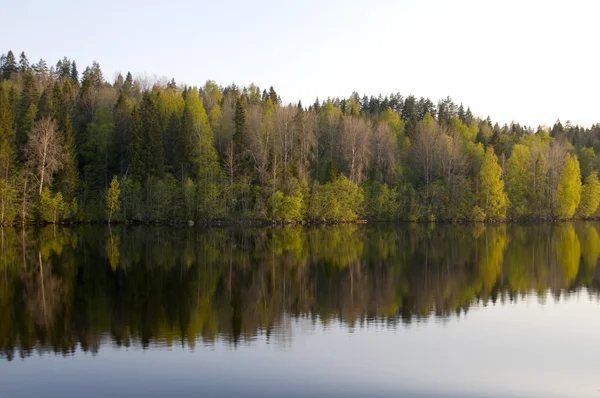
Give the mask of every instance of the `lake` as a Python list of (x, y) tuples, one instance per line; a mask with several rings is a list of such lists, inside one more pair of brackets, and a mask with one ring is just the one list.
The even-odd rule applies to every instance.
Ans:
[(47, 227), (35, 229), (0, 228), (0, 397), (24, 397), (418, 397), (600, 397), (600, 222), (520, 225), (429, 225), (407, 224), (344, 225), (315, 227), (227, 228), (136, 226)]

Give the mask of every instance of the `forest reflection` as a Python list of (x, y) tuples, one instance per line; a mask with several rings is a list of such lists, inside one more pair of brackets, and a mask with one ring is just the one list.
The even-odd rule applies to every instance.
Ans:
[(259, 335), (286, 340), (285, 323), (298, 317), (326, 327), (334, 322), (353, 327), (375, 322), (391, 328), (432, 317), (443, 318), (465, 315), (473, 304), (505, 303), (526, 294), (559, 297), (585, 288), (596, 298), (600, 287), (597, 266), (600, 249), (600, 237), (597, 223), (558, 223), (527, 225), (346, 225), (319, 227), (228, 228), (210, 229), (179, 227), (111, 227), (86, 226), (75, 228), (48, 227), (32, 230), (0, 227), (0, 356), (9, 360), (41, 351), (69, 355), (79, 349), (95, 352), (104, 344), (124, 346), (184, 345), (192, 349), (198, 344), (211, 344), (218, 340), (234, 345), (254, 340)]

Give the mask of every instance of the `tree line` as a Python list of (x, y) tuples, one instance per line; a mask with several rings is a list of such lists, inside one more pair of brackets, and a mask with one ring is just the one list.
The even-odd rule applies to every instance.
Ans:
[(340, 323), (352, 329), (371, 322), (393, 328), (433, 317), (440, 319), (467, 315), (472, 306), (519, 301), (524, 295), (533, 294), (546, 301), (588, 292), (594, 301), (600, 293), (597, 264), (600, 253), (600, 235), (594, 223), (564, 223), (553, 224), (505, 225), (440, 225), (407, 224), (400, 229), (383, 223), (365, 227), (349, 224), (334, 226), (202, 229), (170, 227), (117, 226), (109, 229), (86, 225), (70, 228), (47, 226), (35, 229), (0, 227), (0, 358), (13, 359), (47, 351), (70, 356), (77, 349), (95, 352), (104, 344), (147, 347), (157, 344), (196, 346), (222, 341), (235, 344), (254, 341), (257, 335), (266, 334), (269, 339), (287, 338), (282, 322), (292, 319), (311, 319), (317, 328)]
[(331, 98), (308, 105), (284, 103), (273, 87), (262, 91), (257, 87), (220, 86), (209, 80), (201, 87), (180, 86), (174, 80), (125, 77), (119, 74), (110, 84), (96, 61), (79, 75), (76, 63), (65, 57), (50, 68), (43, 59), (32, 65), (23, 52), (17, 59), (11, 50), (0, 58), (0, 223), (119, 221), (128, 222), (254, 218), (287, 222), (377, 220), (444, 221), (475, 221), (592, 218), (597, 215), (600, 199), (597, 155), (600, 150), (600, 123), (587, 128), (558, 121), (551, 127), (531, 127), (513, 123), (503, 125), (473, 116), (470, 109), (447, 98), (437, 102), (411, 95), (361, 96), (355, 92), (348, 98)]

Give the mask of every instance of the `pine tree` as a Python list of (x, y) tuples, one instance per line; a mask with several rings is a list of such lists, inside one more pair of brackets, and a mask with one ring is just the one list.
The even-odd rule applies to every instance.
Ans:
[(492, 147), (489, 145), (486, 151), (484, 157), (479, 176), (480, 181), (478, 202), (487, 219), (500, 219), (505, 218), (508, 201), (506, 193), (504, 191), (504, 183), (502, 179), (502, 169), (498, 163), (498, 159)]

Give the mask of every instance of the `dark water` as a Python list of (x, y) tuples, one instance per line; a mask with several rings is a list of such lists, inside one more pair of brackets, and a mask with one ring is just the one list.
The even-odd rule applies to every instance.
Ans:
[(600, 397), (600, 272), (597, 266), (600, 253), (600, 223), (559, 224), (524, 226), (348, 225), (312, 228), (286, 227), (251, 229), (206, 229), (195, 227), (46, 228), (37, 230), (0, 229), (0, 397), (299, 397)]

